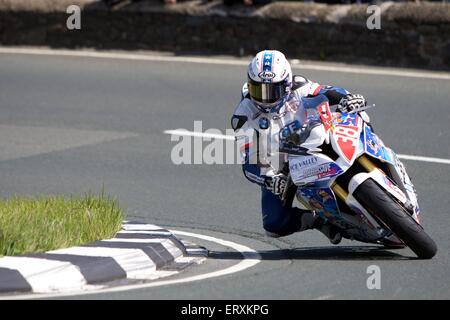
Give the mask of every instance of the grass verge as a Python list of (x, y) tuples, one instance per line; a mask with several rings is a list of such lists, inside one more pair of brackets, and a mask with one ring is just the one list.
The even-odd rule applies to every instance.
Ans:
[(41, 252), (56, 249), (79, 245), (98, 240), (110, 238), (120, 229), (124, 216), (123, 211), (119, 206), (117, 200), (103, 194), (98, 195), (88, 194), (81, 196), (74, 196), (66, 197), (62, 196), (14, 197), (0, 200), (0, 255), (12, 255)]

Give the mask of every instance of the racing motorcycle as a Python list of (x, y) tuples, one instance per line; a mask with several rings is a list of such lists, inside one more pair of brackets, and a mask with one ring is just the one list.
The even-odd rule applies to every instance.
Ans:
[(437, 252), (436, 244), (425, 231), (421, 224), (421, 215), (415, 188), (402, 163), (394, 151), (386, 146), (374, 131), (365, 112), (351, 113), (332, 112), (338, 106), (330, 106), (327, 98), (322, 95), (312, 98), (305, 98), (304, 102), (307, 112), (307, 122), (295, 131), (290, 123), (280, 131), (280, 150), (287, 155), (287, 167), (288, 183), (282, 198), (285, 204), (290, 203), (296, 198), (304, 209), (312, 210), (325, 223), (329, 223), (338, 228), (344, 238), (368, 243), (380, 244), (390, 248), (401, 248), (407, 246), (421, 259), (431, 259)]

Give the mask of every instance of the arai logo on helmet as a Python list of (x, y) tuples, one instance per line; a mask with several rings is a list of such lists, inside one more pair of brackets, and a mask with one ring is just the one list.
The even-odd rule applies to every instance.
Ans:
[(275, 78), (276, 74), (270, 71), (263, 71), (258, 74), (258, 75), (261, 79), (266, 80), (270, 80), (274, 78)]

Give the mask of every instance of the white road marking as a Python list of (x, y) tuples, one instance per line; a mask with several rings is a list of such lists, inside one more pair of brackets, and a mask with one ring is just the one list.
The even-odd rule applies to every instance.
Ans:
[(136, 223), (138, 224), (130, 223), (126, 222), (128, 221), (124, 221), (123, 227), (122, 225), (123, 230), (118, 233), (123, 233), (135, 231), (139, 233), (144, 233), (147, 231), (151, 231), (150, 234), (156, 234), (156, 232), (161, 232), (161, 227), (155, 225), (147, 224), (142, 224)]
[(235, 137), (230, 135), (213, 134), (204, 132), (198, 132), (190, 131), (182, 129), (178, 129), (174, 130), (167, 130), (163, 133), (167, 134), (179, 136), (190, 136), (204, 138), (210, 138), (226, 140), (235, 140)]
[(446, 159), (440, 158), (430, 157), (418, 156), (410, 155), (398, 154), (397, 156), (402, 159), (409, 160), (427, 162), (437, 163), (446, 164), (450, 164), (450, 159)]
[(0, 296), (0, 300), (31, 299), (58, 297), (94, 294), (98, 294), (131, 290), (141, 289), (160, 286), (185, 283), (213, 278), (227, 275), (242, 271), (252, 267), (261, 262), (262, 257), (258, 252), (251, 248), (234, 242), (210, 236), (195, 233), (173, 230), (168, 230), (171, 232), (178, 235), (192, 237), (216, 243), (233, 249), (239, 252), (243, 257), (242, 261), (229, 267), (219, 270), (207, 273), (179, 279), (154, 281), (150, 283), (127, 285), (110, 288), (98, 289), (81, 292), (74, 292), (58, 294), (31, 294), (7, 296)]
[[(182, 136), (188, 136), (208, 138), (213, 138), (227, 140), (235, 140), (235, 136), (227, 135), (212, 134), (201, 132), (197, 132), (179, 129), (176, 130), (166, 130), (162, 133), (173, 135)], [(433, 157), (417, 156), (413, 155), (397, 154), (397, 156), (401, 159), (416, 161), (436, 163), (445, 164), (450, 164), (450, 159), (437, 158)]]
[[(159, 55), (152, 55), (140, 53), (107, 52), (82, 50), (68, 50), (41, 48), (5, 47), (0, 47), (0, 53), (58, 56), (83, 57), (145, 61), (172, 62), (227, 65), (240, 66), (247, 66), (249, 61), (236, 58), (232, 59), (221, 58), (195, 57), (183, 57)], [(450, 80), (450, 73), (433, 71), (411, 71), (392, 69), (380, 67), (366, 67), (340, 66), (320, 64), (316, 64), (308, 62), (300, 62), (295, 58), (292, 62), (292, 68), (299, 68), (303, 70), (313, 70), (333, 72), (394, 76), (443, 80)]]
[(145, 234), (159, 236), (170, 236), (171, 234), (170, 232), (166, 231), (155, 231), (137, 230), (123, 230), (121, 231), (120, 231), (116, 234)]

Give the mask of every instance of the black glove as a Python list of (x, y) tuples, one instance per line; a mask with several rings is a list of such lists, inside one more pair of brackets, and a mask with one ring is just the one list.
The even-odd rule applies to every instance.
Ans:
[(278, 174), (271, 177), (266, 180), (266, 185), (267, 189), (271, 191), (274, 195), (279, 195), (283, 194), (286, 187), (287, 181), (287, 177), (283, 174)]
[(353, 113), (360, 111), (360, 109), (364, 108), (366, 105), (366, 101), (364, 97), (362, 95), (358, 94), (348, 94), (341, 99), (339, 103), (338, 111), (342, 112)]

